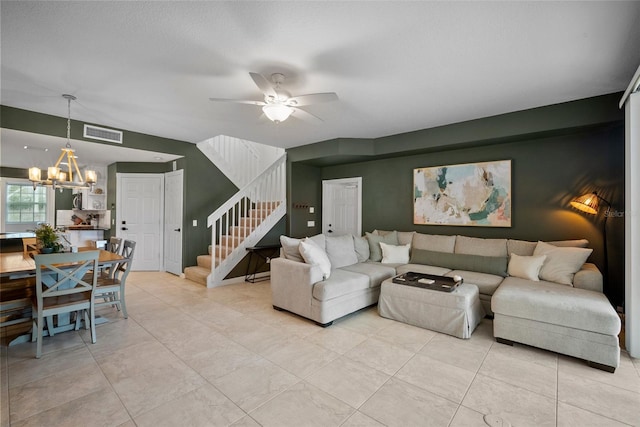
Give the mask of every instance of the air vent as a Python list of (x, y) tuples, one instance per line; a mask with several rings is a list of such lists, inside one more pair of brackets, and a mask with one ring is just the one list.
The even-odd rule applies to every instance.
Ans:
[(103, 141), (115, 143), (122, 144), (122, 139), (123, 133), (120, 131), (84, 124), (84, 137)]

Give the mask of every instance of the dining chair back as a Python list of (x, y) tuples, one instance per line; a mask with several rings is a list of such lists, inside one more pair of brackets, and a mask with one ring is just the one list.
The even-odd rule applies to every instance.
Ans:
[(92, 343), (96, 343), (95, 324), (94, 326), (95, 310), (93, 299), (97, 283), (99, 251), (87, 251), (76, 253), (61, 253), (34, 255), (36, 270), (36, 291), (32, 299), (32, 314), (33, 320), (32, 341), (37, 341), (36, 352), (36, 358), (41, 358), (45, 318), (47, 323), (47, 331), (50, 336), (56, 335), (52, 316), (67, 313), (77, 312), (76, 329), (80, 326), (80, 315), (84, 314), (86, 328), (91, 330)]
[(108, 242), (107, 245), (106, 250), (107, 250), (113, 253), (119, 254), (121, 250), (122, 242), (123, 239), (118, 237), (111, 237)]
[[(111, 237), (107, 243), (106, 250), (113, 253), (118, 254), (121, 252), (122, 246), (122, 238), (116, 237)], [(100, 276), (104, 276), (112, 278), (115, 272), (114, 266), (107, 266), (100, 269)]]
[(131, 240), (125, 240), (123, 246), (121, 255), (125, 258), (133, 258), (134, 253), (136, 245), (136, 242)]
[(114, 274), (110, 277), (99, 277), (95, 295), (95, 305), (98, 306), (110, 305), (114, 306), (123, 313), (124, 319), (128, 318), (128, 314), (126, 308), (125, 290), (126, 280), (131, 270), (132, 263), (135, 250), (136, 242), (129, 240), (125, 240), (123, 246), (122, 255), (124, 259), (114, 266)]

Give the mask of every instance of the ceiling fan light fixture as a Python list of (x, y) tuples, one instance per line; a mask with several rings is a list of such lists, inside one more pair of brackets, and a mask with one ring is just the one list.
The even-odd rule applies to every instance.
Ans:
[(263, 106), (262, 110), (267, 117), (268, 118), (275, 123), (279, 123), (284, 121), (293, 113), (293, 109), (285, 105), (281, 104), (270, 104)]

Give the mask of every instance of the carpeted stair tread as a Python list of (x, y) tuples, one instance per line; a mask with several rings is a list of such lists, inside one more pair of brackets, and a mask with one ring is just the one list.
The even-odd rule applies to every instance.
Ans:
[(185, 278), (194, 282), (202, 284), (206, 286), (207, 282), (207, 278), (211, 271), (212, 270), (201, 267), (196, 266), (186, 267), (184, 271)]

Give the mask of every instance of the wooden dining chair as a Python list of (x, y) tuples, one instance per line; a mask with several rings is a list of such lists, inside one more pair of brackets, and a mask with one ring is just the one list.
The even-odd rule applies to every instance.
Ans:
[[(63, 253), (34, 255), (36, 267), (36, 292), (32, 299), (32, 316), (33, 320), (32, 341), (37, 341), (36, 352), (36, 358), (41, 358), (45, 318), (47, 325), (47, 330), (50, 336), (56, 335), (53, 323), (53, 316), (68, 313), (77, 312), (76, 329), (78, 329), (80, 321), (80, 315), (84, 314), (86, 328), (91, 330), (92, 343), (96, 343), (96, 337), (94, 320), (95, 316), (94, 294), (97, 284), (99, 251), (88, 251), (76, 253)], [(88, 275), (89, 270), (93, 273)]]
[(108, 244), (107, 242), (106, 250), (107, 250), (113, 253), (119, 254), (121, 250), (122, 242), (123, 239), (118, 237), (110, 237)]
[[(111, 237), (107, 243), (106, 250), (116, 254), (120, 254), (122, 246), (123, 239), (118, 237)], [(112, 278), (115, 272), (114, 266), (108, 266), (104, 267), (101, 267), (99, 276), (104, 276), (110, 278)]]
[(102, 276), (98, 278), (95, 296), (95, 305), (98, 306), (110, 305), (114, 306), (123, 313), (124, 319), (128, 318), (126, 307), (125, 294), (125, 288), (126, 280), (131, 269), (135, 250), (136, 242), (129, 240), (125, 240), (122, 249), (122, 255), (124, 259), (112, 267), (114, 273), (112, 277), (108, 277)]

